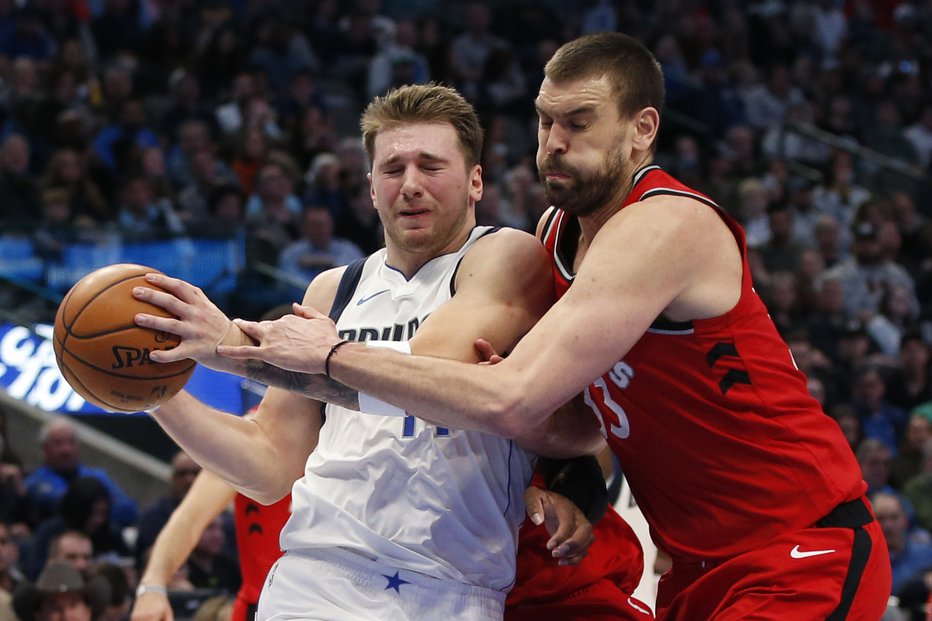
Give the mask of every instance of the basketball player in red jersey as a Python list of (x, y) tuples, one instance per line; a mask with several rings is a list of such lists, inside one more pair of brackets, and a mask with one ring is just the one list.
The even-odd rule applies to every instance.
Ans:
[(890, 565), (882, 535), (866, 500), (858, 466), (837, 425), (821, 411), (753, 288), (742, 229), (709, 199), (679, 183), (651, 163), (664, 96), (661, 68), (644, 45), (618, 32), (584, 36), (561, 47), (548, 63), (536, 105), (539, 117), (537, 165), (554, 210), (545, 223), (556, 276), (565, 289), (561, 298), (499, 365), (477, 366), (377, 350), (342, 341), (326, 317), (307, 307), (273, 323), (239, 325), (260, 344), (219, 346), (221, 355), (256, 358), (295, 372), (324, 373), (381, 401), (436, 423), (479, 429), (523, 440), (554, 433), (545, 423), (549, 414), (581, 393), (585, 409), (596, 415), (660, 546), (674, 558), (658, 588), (658, 619), (879, 619), (890, 592)]
[(156, 540), (140, 582), (131, 614), (131, 621), (172, 621), (173, 614), (167, 591), (170, 579), (186, 561), (206, 526), (233, 502), (237, 545), (242, 582), (233, 607), (231, 621), (251, 621), (255, 615), (256, 606), (263, 583), (271, 567), (281, 555), (279, 540), (280, 531), (290, 515), (291, 496), (287, 496), (268, 506), (262, 505), (235, 491), (230, 485), (209, 471), (201, 470), (191, 489), (176, 509)]

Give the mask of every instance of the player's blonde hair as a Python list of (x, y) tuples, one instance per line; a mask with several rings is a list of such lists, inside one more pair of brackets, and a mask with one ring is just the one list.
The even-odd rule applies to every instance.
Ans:
[(373, 161), (376, 136), (380, 131), (414, 123), (450, 124), (459, 137), (459, 147), (469, 168), (480, 163), (483, 143), (483, 131), (473, 106), (457, 91), (449, 87), (432, 83), (424, 85), (408, 85), (391, 90), (386, 95), (375, 98), (367, 107), (360, 120), (360, 127), (370, 166)]

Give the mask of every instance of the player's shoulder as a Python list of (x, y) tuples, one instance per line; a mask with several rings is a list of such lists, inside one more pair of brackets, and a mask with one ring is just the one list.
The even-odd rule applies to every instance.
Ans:
[(525, 231), (509, 227), (499, 227), (491, 230), (477, 240), (469, 250), (467, 254), (474, 253), (486, 254), (494, 250), (497, 253), (506, 253), (510, 251), (519, 253), (533, 251), (541, 245), (535, 236)]
[(342, 278), (348, 266), (340, 266), (335, 268), (329, 269), (323, 272), (313, 279), (309, 284), (304, 295), (303, 304), (314, 308), (321, 312), (326, 313), (330, 308), (334, 300)]

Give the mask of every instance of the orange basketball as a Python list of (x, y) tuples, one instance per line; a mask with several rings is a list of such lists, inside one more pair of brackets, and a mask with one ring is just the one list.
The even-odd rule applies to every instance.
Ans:
[(151, 408), (169, 399), (182, 389), (192, 374), (196, 363), (188, 359), (167, 363), (156, 363), (149, 358), (150, 351), (171, 349), (179, 344), (180, 339), (174, 335), (136, 326), (133, 317), (140, 312), (160, 316), (171, 316), (164, 309), (135, 299), (130, 292), (137, 286), (157, 287), (145, 281), (144, 275), (158, 270), (135, 264), (115, 264), (92, 272), (76, 283), (61, 302), (55, 319), (53, 343), (56, 360), (64, 378), (86, 400), (108, 411), (135, 412)]

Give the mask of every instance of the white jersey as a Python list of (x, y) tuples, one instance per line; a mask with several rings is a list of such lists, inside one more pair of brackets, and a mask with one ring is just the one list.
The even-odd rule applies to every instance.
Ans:
[[(364, 414), (329, 404), (317, 447), (307, 461), (305, 475), (293, 487), (293, 514), (282, 532), (281, 543), (285, 552), (336, 547), (353, 551), (369, 559), (436, 578), (501, 591), (510, 589), (514, 581), (517, 531), (525, 515), (523, 494), (533, 472), (534, 458), (507, 439), (489, 434), (438, 427), (411, 416), (393, 417)], [(410, 280), (387, 264), (384, 248), (355, 266), (349, 266), (337, 293), (332, 313), (341, 337), (356, 340), (409, 340), (431, 312), (452, 297), (456, 271), (467, 249), (490, 228), (476, 227), (460, 251), (438, 257), (424, 265)], [(353, 271), (360, 276), (353, 287)]]

